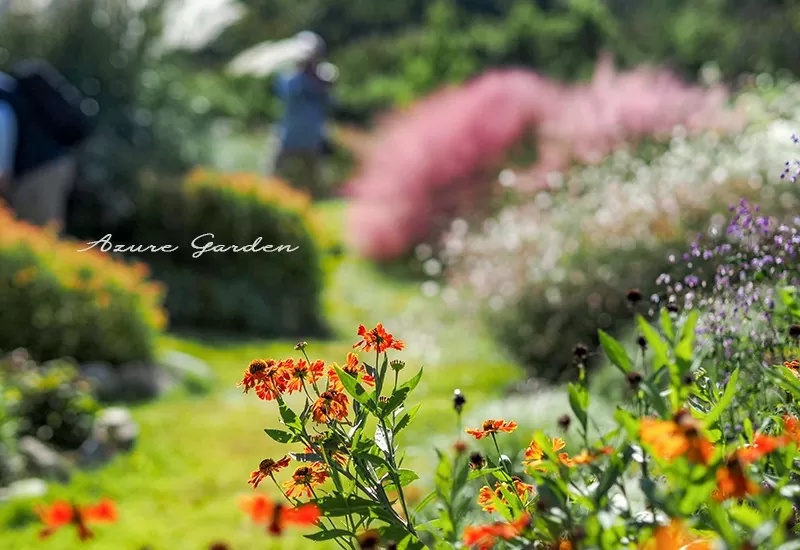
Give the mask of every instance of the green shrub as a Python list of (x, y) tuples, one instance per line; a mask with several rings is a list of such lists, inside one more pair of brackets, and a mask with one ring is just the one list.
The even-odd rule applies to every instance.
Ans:
[[(178, 248), (168, 253), (143, 253), (136, 255), (150, 263), (155, 277), (165, 282), (169, 289), (165, 302), (173, 326), (242, 332), (267, 336), (295, 335), (312, 333), (321, 329), (319, 296), (322, 289), (322, 274), (317, 244), (313, 237), (309, 198), (276, 180), (266, 180), (255, 175), (239, 174), (219, 174), (209, 171), (196, 171), (182, 182), (147, 181), (143, 183), (137, 202), (137, 212), (128, 235), (129, 242), (138, 245), (171, 245)], [(216, 245), (242, 247), (256, 243), (256, 247), (288, 245), (294, 251), (272, 252), (205, 252), (196, 257), (199, 247), (212, 242)]]
[(73, 241), (61, 241), (48, 231), (20, 222), (7, 210), (0, 208), (0, 307), (3, 316), (0, 322), (0, 350), (27, 349), (38, 362), (69, 356), (80, 362), (101, 361), (116, 364), (149, 360), (153, 357), (155, 336), (166, 320), (160, 306), (162, 289), (146, 279), (147, 270), (144, 265), (131, 266), (113, 259), (95, 249), (79, 252), (87, 246)]
[(94, 416), (99, 411), (99, 406), (91, 395), (89, 385), (79, 377), (77, 370), (71, 363), (61, 361), (38, 365), (31, 361), (17, 361), (5, 359), (0, 366), (0, 370), (10, 403), (8, 404), (12, 415), (16, 418), (17, 436), (31, 435), (61, 450), (75, 450), (91, 435)]

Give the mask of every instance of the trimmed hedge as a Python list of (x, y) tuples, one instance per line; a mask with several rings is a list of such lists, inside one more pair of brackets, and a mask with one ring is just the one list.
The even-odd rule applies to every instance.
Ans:
[[(173, 327), (239, 332), (269, 337), (317, 334), (323, 330), (320, 314), (320, 296), (323, 284), (320, 256), (312, 227), (309, 198), (280, 181), (251, 174), (224, 174), (197, 169), (182, 182), (146, 180), (141, 186), (136, 204), (137, 208), (128, 236), (128, 242), (134, 244), (178, 247), (170, 252), (141, 252), (134, 255), (150, 264), (155, 277), (167, 283), (166, 305)], [(229, 250), (205, 252), (196, 257), (199, 247), (212, 242)], [(232, 246), (242, 247), (255, 244), (256, 250), (271, 245), (273, 252), (241, 251), (231, 250)]]
[(116, 364), (151, 360), (154, 354), (155, 336), (167, 321), (161, 306), (162, 286), (147, 280), (148, 268), (142, 264), (131, 265), (115, 260), (96, 249), (80, 252), (87, 245), (73, 241), (61, 241), (53, 233), (19, 221), (6, 209), (0, 206), (0, 338), (0, 350), (27, 349), (36, 361), (43, 361), (69, 356), (80, 362), (101, 361)]

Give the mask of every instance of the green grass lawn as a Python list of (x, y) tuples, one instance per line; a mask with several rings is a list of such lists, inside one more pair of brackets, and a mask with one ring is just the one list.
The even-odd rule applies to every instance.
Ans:
[[(184, 351), (206, 360), (213, 369), (215, 380), (214, 390), (203, 396), (179, 390), (161, 400), (133, 407), (133, 413), (142, 430), (136, 451), (115, 461), (98, 471), (78, 473), (67, 486), (52, 485), (46, 501), (59, 497), (85, 503), (106, 495), (117, 500), (121, 515), (119, 524), (99, 527), (96, 539), (88, 547), (100, 550), (203, 550), (216, 541), (225, 541), (235, 550), (325, 548), (321, 543), (313, 543), (296, 534), (274, 542), (262, 530), (250, 525), (238, 508), (237, 498), (252, 493), (246, 479), (261, 459), (286, 451), (266, 436), (262, 429), (278, 425), (276, 406), (242, 394), (235, 386), (251, 358), (295, 356), (294, 341), (218, 341), (207, 338), (170, 335), (161, 338), (160, 349)], [(399, 356), (409, 362), (404, 376), (413, 375), (425, 361), (425, 376), (410, 401), (423, 403), (419, 416), (405, 435), (404, 444), (410, 446), (413, 463), (424, 465), (432, 438), (442, 441), (456, 431), (451, 405), (452, 390), (458, 386), (469, 398), (469, 407), (497, 398), (506, 385), (521, 376), (521, 370), (498, 352), (472, 320), (454, 317), (434, 299), (421, 299), (417, 283), (392, 278), (348, 254), (329, 266), (325, 303), (326, 313), (337, 335), (332, 341), (310, 342), (310, 357), (342, 362), (356, 340), (355, 329), (359, 322), (369, 325), (382, 321), (395, 336), (407, 339), (408, 349)], [(0, 548), (18, 550), (30, 548), (68, 550), (81, 547), (73, 532), (64, 532), (43, 543), (35, 539), (38, 526), (31, 512), (32, 501), (17, 501), (0, 507)], [(335, 238), (341, 238), (342, 203), (331, 203), (320, 206), (320, 213)], [(257, 490), (276, 496), (277, 488), (265, 484)], [(423, 492), (425, 476), (417, 483)]]

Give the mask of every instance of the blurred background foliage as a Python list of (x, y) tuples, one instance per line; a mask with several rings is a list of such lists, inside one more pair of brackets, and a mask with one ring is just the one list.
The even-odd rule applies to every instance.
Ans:
[[(573, 376), (571, 352), (578, 341), (592, 345), (597, 326), (634, 338), (625, 290), (638, 286), (649, 300), (656, 279), (696, 232), (722, 226), (728, 204), (744, 196), (763, 204), (765, 212), (787, 217), (798, 209), (796, 187), (771, 185), (784, 160), (792, 156), (787, 137), (798, 129), (800, 91), (790, 75), (800, 73), (800, 0), (395, 0), (218, 0), (244, 13), (198, 47), (167, 49), (161, 39), (170, 24), (193, 36), (192, 22), (162, 17), (169, 0), (52, 0), (45, 10), (30, 10), (28, 0), (1, 0), (0, 35), (0, 71), (23, 57), (45, 57), (82, 89), (100, 127), (81, 151), (80, 175), (71, 202), (66, 239), (14, 221), (0, 210), (0, 348), (5, 353), (24, 346), (36, 362), (65, 358), (106, 363), (151, 362), (165, 350), (193, 353), (209, 363), (188, 376), (204, 389), (132, 407), (144, 433), (140, 450), (53, 492), (93, 500), (100, 489), (121, 500), (126, 518), (116, 534), (97, 541), (99, 549), (159, 544), (180, 548), (226, 537), (238, 548), (260, 547), (264, 534), (244, 531), (232, 499), (246, 488), (246, 475), (269, 447), (250, 418), (264, 418), (264, 409), (233, 394), (236, 378), (254, 356), (292, 356), (296, 338), (313, 336), (311, 356), (341, 362), (352, 347), (354, 326), (382, 322), (409, 346), (404, 359), (426, 364), (420, 427), (407, 433), (422, 464), (430, 439), (449, 446), (453, 434), (445, 421), (454, 386), (467, 393), (470, 421), (514, 415), (528, 428), (552, 426), (569, 405), (558, 384)], [(270, 78), (232, 76), (224, 68), (238, 53), (264, 41), (282, 40), (306, 28), (323, 35), (340, 73), (332, 131), (336, 148), (327, 168), (330, 191), (348, 198), (313, 202), (281, 181), (257, 175), (267, 154), (269, 129), (282, 115)], [(14, 477), (15, 442), (26, 434), (45, 439), (51, 406), (76, 422), (55, 422), (48, 443), (67, 449), (86, 437), (86, 424), (96, 411), (79, 367), (32, 365), (25, 375), (4, 366), (0, 407), (0, 487)], [(301, 251), (288, 255), (216, 254), (193, 260), (189, 241), (207, 231), (221, 244), (300, 244)], [(108, 235), (119, 244), (180, 244), (176, 254), (77, 254), (77, 243)], [(0, 547), (23, 548), (35, 534), (28, 500), (0, 509), (0, 519), (16, 526), (0, 537)], [(625, 388), (600, 361), (591, 374), (599, 420), (614, 408), (605, 401)], [(507, 396), (521, 378), (530, 378), (537, 398)], [(285, 548), (306, 548), (307, 541), (289, 538)]]

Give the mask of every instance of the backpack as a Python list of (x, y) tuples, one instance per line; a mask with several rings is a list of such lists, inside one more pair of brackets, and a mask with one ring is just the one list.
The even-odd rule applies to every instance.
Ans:
[(11, 74), (17, 81), (19, 95), (29, 104), (39, 123), (50, 131), (55, 139), (62, 145), (71, 147), (85, 140), (93, 132), (93, 119), (84, 113), (81, 107), (84, 97), (78, 89), (72, 85), (54, 67), (43, 61), (31, 60), (19, 63), (12, 69)]

